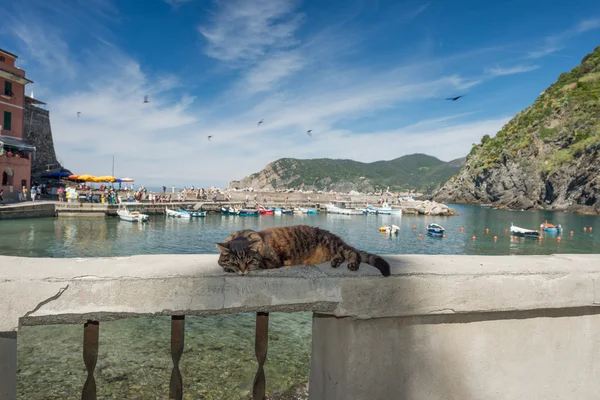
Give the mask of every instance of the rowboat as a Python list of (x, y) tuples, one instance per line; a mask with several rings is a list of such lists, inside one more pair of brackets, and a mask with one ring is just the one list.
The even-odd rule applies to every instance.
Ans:
[(362, 209), (353, 208), (339, 207), (331, 203), (326, 205), (327, 211), (327, 212), (331, 214), (352, 215), (360, 215), (364, 214)]
[(546, 232), (553, 233), (557, 233), (563, 230), (560, 224), (556, 225), (551, 224), (546, 221), (540, 225), (540, 229)]
[(260, 213), (262, 215), (274, 215), (274, 210), (270, 208), (266, 208), (259, 205), (258, 204), (256, 208)]
[(236, 210), (232, 207), (221, 207), (221, 214), (224, 215), (237, 215), (237, 211), (239, 210)]
[(165, 208), (165, 213), (168, 217), (172, 217), (185, 219), (189, 219), (191, 218), (191, 214), (187, 212), (178, 211)]
[(370, 205), (367, 206), (367, 213), (371, 214), (390, 215), (394, 215), (401, 216), (402, 214), (402, 209), (394, 209), (390, 207), (387, 203), (384, 203), (382, 207), (377, 207)]
[(257, 216), (259, 215), (259, 211), (258, 210), (246, 209), (241, 209), (237, 211), (237, 215), (242, 216)]
[(181, 209), (178, 211), (182, 213), (186, 213), (190, 214), (190, 217), (204, 217), (208, 214), (207, 213), (206, 211), (191, 211), (183, 209)]
[(432, 223), (427, 226), (427, 234), (431, 236), (437, 237), (441, 237), (443, 236), (445, 232), (445, 228), (444, 228), (438, 224), (434, 223)]
[(131, 211), (124, 206), (119, 206), (121, 207), (117, 210), (117, 214), (121, 220), (127, 221), (130, 222), (143, 222), (147, 221), (149, 217), (147, 214), (143, 214), (137, 211)]
[(393, 224), (388, 226), (383, 226), (379, 228), (380, 233), (381, 232), (385, 232), (387, 234), (398, 234), (400, 229), (399, 226)]
[(511, 223), (510, 231), (513, 235), (517, 236), (528, 237), (536, 237), (536, 238), (540, 236), (540, 232), (539, 231), (522, 228), (515, 226)]
[(303, 214), (314, 215), (318, 214), (318, 209), (304, 208), (301, 207), (300, 210)]

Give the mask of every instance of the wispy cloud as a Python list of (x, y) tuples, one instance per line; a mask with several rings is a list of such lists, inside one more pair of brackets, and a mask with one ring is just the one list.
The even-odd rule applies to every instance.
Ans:
[(271, 51), (290, 47), (297, 44), (294, 34), (303, 20), (303, 14), (295, 12), (298, 2), (293, 0), (281, 0), (277, 1), (265, 0), (247, 1), (235, 0), (224, 2), (218, 2), (219, 9), (214, 16), (210, 25), (197, 28), (207, 42), (206, 52), (209, 56), (222, 61), (239, 61), (256, 60)]
[(510, 75), (529, 72), (538, 69), (540, 65), (518, 65), (511, 67), (498, 67), (486, 68), (485, 70), (488, 75), (496, 77), (497, 76), (501, 76)]
[(579, 35), (586, 33), (586, 32), (600, 28), (600, 18), (589, 18), (581, 21), (572, 27), (556, 34), (544, 38), (543, 43), (539, 48), (528, 53), (528, 57), (534, 59), (540, 58), (549, 55), (564, 57), (571, 57), (570, 55), (560, 54), (555, 54), (564, 48), (567, 41)]

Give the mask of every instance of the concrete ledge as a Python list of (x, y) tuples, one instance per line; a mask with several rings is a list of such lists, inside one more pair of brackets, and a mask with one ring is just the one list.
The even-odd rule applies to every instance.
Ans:
[(349, 271), (343, 266), (337, 269), (324, 265), (313, 267), (303, 266), (256, 272), (247, 277), (225, 274), (217, 264), (217, 255), (146, 255), (129, 257), (77, 259), (41, 259), (0, 256), (0, 331), (16, 331), (21, 324), (81, 323), (89, 319), (106, 320), (145, 315), (200, 315), (252, 311), (313, 311), (323, 314), (360, 319), (436, 315), (455, 313), (467, 314), (544, 309), (595, 307), (599, 304), (600, 255), (506, 256), (444, 256), (427, 255), (385, 256), (392, 263), (392, 276), (384, 279), (373, 267), (363, 264), (357, 273)]

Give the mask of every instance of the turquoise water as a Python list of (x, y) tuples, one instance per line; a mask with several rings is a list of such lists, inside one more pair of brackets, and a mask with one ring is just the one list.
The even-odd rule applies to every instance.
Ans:
[[(277, 225), (308, 224), (331, 230), (356, 247), (380, 254), (515, 254), (600, 253), (600, 217), (548, 212), (499, 211), (486, 208), (455, 205), (461, 215), (456, 217), (390, 216), (342, 216), (338, 215), (237, 217), (214, 215), (190, 221), (153, 216), (148, 224), (134, 224), (114, 219), (48, 219), (0, 221), (0, 254), (33, 257), (85, 257), (145, 254), (166, 254), (217, 253), (214, 242), (221, 241), (234, 231), (241, 229), (260, 229)], [(254, 352), (254, 315), (238, 314), (186, 319), (185, 351), (181, 363), (186, 399), (239, 399), (248, 397), (256, 367)], [(163, 399), (167, 394), (171, 368), (169, 318), (138, 318), (101, 323), (99, 358), (95, 374), (100, 399)], [(83, 331), (81, 326), (23, 327), (19, 334), (19, 368), (18, 383), (19, 399), (78, 399), (85, 379), (81, 345)], [(270, 318), (270, 337), (266, 373), (268, 391), (280, 392), (308, 380), (311, 342), (311, 317), (309, 313), (273, 313)], [(535, 230), (544, 220), (562, 225), (565, 230), (560, 243), (556, 234), (545, 234), (543, 240), (521, 238), (515, 242), (505, 230), (512, 224)], [(425, 236), (425, 226), (435, 221), (447, 229), (447, 239)], [(400, 235), (390, 237), (377, 231), (380, 226), (392, 223), (401, 226)]]

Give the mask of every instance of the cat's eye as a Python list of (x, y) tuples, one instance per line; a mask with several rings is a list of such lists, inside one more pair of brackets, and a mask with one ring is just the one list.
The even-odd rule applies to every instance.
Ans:
[(229, 268), (225, 268), (225, 270), (224, 268), (225, 272), (230, 273), (235, 273), (235, 271), (233, 269)]

